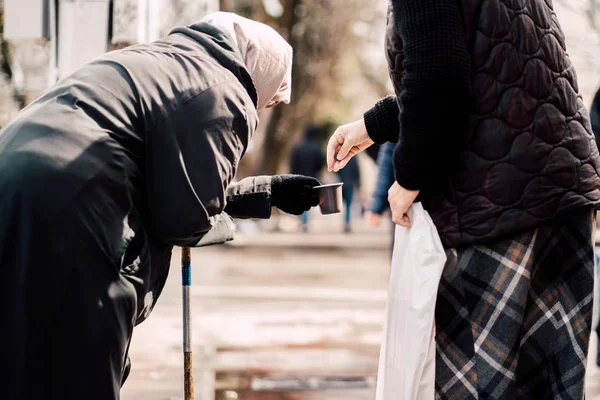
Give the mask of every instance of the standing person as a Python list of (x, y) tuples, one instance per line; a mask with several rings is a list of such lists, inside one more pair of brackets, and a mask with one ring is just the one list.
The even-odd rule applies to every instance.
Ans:
[(592, 130), (594, 134), (597, 145), (600, 145), (600, 89), (598, 89), (595, 95), (591, 106), (590, 113), (590, 118)]
[[(600, 146), (600, 88), (596, 93), (593, 100), (590, 111), (590, 117), (592, 130), (594, 134), (597, 146)], [(596, 267), (595, 276), (597, 279), (600, 266), (599, 267), (598, 261), (600, 258), (600, 252), (594, 246), (595, 258), (596, 261), (595, 266)], [(597, 366), (600, 366), (600, 340), (598, 340), (596, 348), (596, 356), (597, 354), (596, 362)], [(595, 330), (598, 338), (600, 338), (600, 318), (597, 318)], [(596, 302), (596, 306), (598, 306), (599, 295), (598, 290), (599, 286), (596, 286), (596, 294), (595, 298)], [(597, 310), (595, 315), (598, 315), (599, 310)]]
[(349, 234), (352, 230), (352, 209), (355, 193), (360, 187), (360, 170), (356, 158), (352, 158), (348, 163), (344, 169), (337, 171), (337, 173), (340, 179), (344, 184), (342, 187), (342, 195), (344, 206), (344, 232)]
[(370, 225), (374, 227), (378, 227), (381, 221), (381, 217), (385, 210), (389, 208), (388, 195), (388, 191), (395, 181), (393, 162), (393, 155), (395, 147), (394, 143), (386, 142), (380, 148), (377, 158), (377, 165), (378, 169), (376, 185), (366, 212), (365, 216)]
[[(381, 218), (385, 210), (389, 209), (388, 192), (395, 181), (394, 173), (393, 158), (395, 143), (387, 142), (380, 146), (377, 158), (377, 163), (378, 169), (376, 185), (366, 212), (365, 217), (368, 223), (373, 227), (378, 227), (381, 222)], [(393, 255), (393, 248), (395, 232), (395, 224), (391, 223), (391, 244), (390, 248)]]
[(269, 218), (272, 206), (297, 215), (319, 203), (311, 187), (320, 184), (315, 178), (284, 176), (250, 178), (229, 186), (257, 126), (260, 111), (290, 99), (292, 49), (272, 28), (231, 14), (217, 13), (194, 25), (178, 28), (164, 39), (107, 54), (86, 65), (52, 87), (0, 132), (0, 316), (0, 398), (4, 400), (63, 399), (118, 399), (120, 387), (128, 372), (127, 352), (134, 326), (144, 320), (153, 308), (167, 278), (173, 246), (194, 246), (229, 213), (235, 217)]
[[(323, 130), (315, 124), (310, 123), (305, 126), (304, 135), (301, 141), (295, 145), (291, 153), (290, 166), (290, 173), (295, 174), (314, 177), (318, 176), (325, 166), (325, 154), (321, 143)], [(302, 228), (303, 232), (308, 232), (309, 211), (301, 214)]]
[(342, 169), (355, 154), (375, 143), (398, 142), (394, 155), (395, 182), (388, 194), (394, 221), (405, 228), (411, 225), (407, 212), (417, 197), (427, 207), (449, 256), (439, 287), (436, 309), (436, 396), (441, 399), (583, 399), (586, 361), (592, 315), (594, 253), (592, 236), (594, 211), (600, 204), (600, 160), (586, 109), (578, 91), (577, 79), (551, 1), (527, 0), (512, 3), (499, 0), (391, 0), (386, 35), (388, 65), (396, 94), (381, 100), (359, 120), (339, 128), (330, 139), (327, 164), (332, 171)]

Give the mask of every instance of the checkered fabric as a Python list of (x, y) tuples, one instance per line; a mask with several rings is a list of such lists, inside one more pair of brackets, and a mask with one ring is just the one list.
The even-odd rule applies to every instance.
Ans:
[(594, 254), (592, 236), (592, 211), (577, 212), (563, 221), (525, 233), (491, 245), (447, 250), (448, 259), (440, 285), (436, 308), (437, 341), (436, 382), (436, 399), (462, 400), (467, 399), (583, 399), (585, 367), (592, 320)]

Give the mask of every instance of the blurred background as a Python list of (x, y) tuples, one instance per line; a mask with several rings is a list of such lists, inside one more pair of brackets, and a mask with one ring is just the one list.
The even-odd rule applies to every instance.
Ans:
[[(346, 210), (340, 215), (324, 217), (317, 210), (298, 218), (279, 214), (263, 222), (240, 221), (238, 238), (229, 245), (193, 250), (193, 342), (197, 399), (373, 399), (380, 340), (383, 326), (393, 227), (385, 206), (385, 176), (379, 176), (376, 161), (379, 149), (374, 147), (339, 175), (325, 172), (323, 158), (326, 140), (338, 125), (358, 119), (375, 101), (391, 92), (383, 49), (387, 0), (0, 0), (0, 128), (56, 81), (100, 54), (165, 36), (173, 27), (194, 23), (213, 10), (231, 11), (271, 25), (295, 48), (292, 103), (261, 113), (261, 126), (236, 177), (292, 172), (315, 175), (324, 183), (344, 181)], [(174, 251), (170, 280), (153, 315), (135, 331), (131, 348), (132, 372), (123, 390), (123, 399), (178, 399), (183, 397), (181, 299), (179, 281), (179, 250)], [(585, 104), (590, 105), (600, 83), (600, 0), (554, 0), (554, 5), (566, 35), (568, 51), (576, 67)], [(588, 398), (600, 399), (600, 376), (596, 375), (596, 336), (590, 350)]]

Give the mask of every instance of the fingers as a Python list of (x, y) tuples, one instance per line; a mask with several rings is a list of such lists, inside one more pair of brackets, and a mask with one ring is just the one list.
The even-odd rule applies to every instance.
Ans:
[(311, 188), (311, 189), (316, 186), (320, 186), (321, 184), (318, 179), (308, 176), (306, 177), (305, 178), (305, 184)]
[(370, 211), (367, 211), (365, 214), (367, 221), (372, 227), (378, 227), (380, 223), (381, 216)]
[[(320, 184), (317, 180), (313, 178), (307, 177), (308, 184), (304, 184), (301, 190), (297, 192), (296, 197), (302, 205), (301, 207), (303, 211), (307, 211), (316, 206), (320, 204), (320, 199), (319, 195), (317, 191), (312, 188)], [(316, 180), (317, 185), (314, 184)]]
[(282, 175), (283, 179), (291, 182), (294, 186), (303, 188), (307, 187), (311, 189), (316, 186), (322, 185), (317, 178), (311, 176), (299, 175)]
[(407, 215), (408, 209), (404, 210), (403, 211), (403, 207), (399, 208), (392, 209), (392, 219), (395, 224), (402, 226), (407, 228), (411, 226), (411, 222), (409, 216)]
[[(305, 203), (307, 208), (307, 210), (318, 205), (319, 205), (320, 201), (319, 195), (317, 191), (313, 190), (313, 186), (308, 185), (306, 186), (305, 187), (306, 199)], [(314, 185), (317, 186), (319, 185)]]
[(408, 228), (410, 228), (411, 224), (410, 217), (406, 214), (401, 215), (399, 214), (393, 213), (392, 219), (395, 224)]
[(345, 125), (340, 126), (329, 140), (327, 152), (327, 160), (328, 170), (336, 172), (343, 168), (354, 155), (373, 144), (373, 141), (369, 138), (363, 118)]
[[(306, 197), (301, 200), (296, 202), (296, 203), (282, 209), (286, 213), (294, 215), (300, 215), (308, 211), (314, 206), (311, 204), (315, 202), (313, 198)], [(317, 202), (318, 204), (318, 197)]]
[(315, 195), (311, 197), (310, 202), (310, 206), (309, 208), (315, 207), (319, 205), (320, 203), (320, 198), (317, 193)]
[(336, 160), (334, 164), (333, 171), (333, 172), (337, 172), (345, 167), (354, 156), (359, 152), (356, 148), (352, 148), (345, 158), (341, 160)]
[(408, 217), (407, 213), (414, 200), (409, 197), (403, 195), (404, 192), (401, 186), (396, 182), (395, 182), (389, 190), (388, 193), (388, 199), (392, 213), (392, 221), (398, 225), (409, 228), (411, 226), (411, 222), (409, 217)]
[(328, 170), (331, 171), (333, 170), (337, 155), (341, 147), (344, 142), (344, 131), (343, 127), (339, 127), (334, 133), (330, 139), (328, 143), (327, 150), (327, 162)]
[(356, 154), (356, 151), (352, 152), (353, 149), (354, 151), (354, 145), (351, 141), (346, 139), (341, 146), (336, 156), (336, 160), (341, 163), (345, 160), (344, 167), (345, 165), (354, 154)]

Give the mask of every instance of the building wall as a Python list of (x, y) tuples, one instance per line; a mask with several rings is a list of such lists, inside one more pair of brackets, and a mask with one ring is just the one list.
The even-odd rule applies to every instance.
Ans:
[[(61, 14), (60, 28), (59, 71), (51, 67), (51, 59), (54, 51), (53, 44), (40, 37), (40, 28), (31, 29), (29, 37), (25, 39), (15, 39), (10, 41), (13, 55), (11, 62), (14, 73), (12, 82), (8, 82), (5, 76), (0, 76), (0, 127), (6, 123), (15, 112), (4, 111), (14, 109), (14, 102), (11, 95), (4, 95), (16, 91), (25, 97), (28, 104), (44, 92), (57, 76), (64, 76), (77, 67), (110, 49), (105, 45), (108, 27), (107, 0), (60, 0)], [(196, 22), (209, 12), (218, 10), (218, 0), (114, 0), (113, 41), (127, 45), (159, 38), (167, 34), (175, 26)], [(9, 2), (18, 9), (23, 8), (18, 20), (23, 21), (32, 15), (23, 6), (23, 0), (0, 0), (0, 5), (4, 11), (4, 5)], [(140, 4), (148, 4), (149, 18), (140, 19)], [(25, 0), (29, 2), (37, 0)]]

